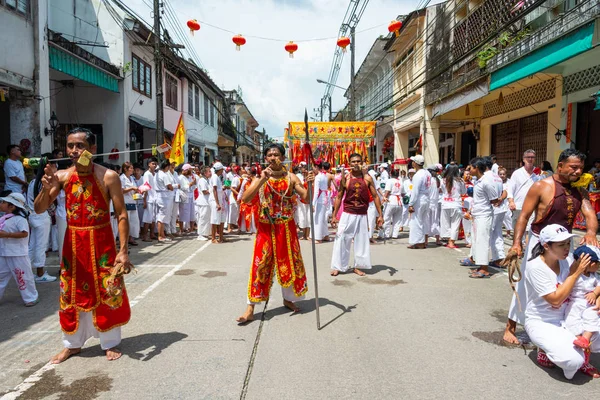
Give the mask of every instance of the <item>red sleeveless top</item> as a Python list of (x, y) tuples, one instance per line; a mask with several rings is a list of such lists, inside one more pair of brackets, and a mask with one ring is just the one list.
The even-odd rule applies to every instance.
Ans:
[(582, 202), (582, 195), (578, 188), (573, 188), (568, 184), (564, 184), (553, 178), (555, 190), (553, 198), (544, 216), (538, 221), (532, 223), (531, 228), (534, 233), (538, 235), (545, 226), (552, 224), (558, 224), (564, 227), (571, 233), (574, 221), (577, 214), (580, 210)]
[(369, 206), (370, 198), (370, 192), (367, 184), (365, 181), (364, 177), (358, 178), (351, 176), (346, 185), (346, 194), (343, 201), (343, 211), (351, 214), (366, 215)]

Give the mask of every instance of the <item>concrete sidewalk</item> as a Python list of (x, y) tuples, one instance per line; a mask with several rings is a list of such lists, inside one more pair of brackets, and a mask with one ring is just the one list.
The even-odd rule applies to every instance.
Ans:
[[(46, 361), (62, 347), (55, 311), (58, 287), (48, 289), (46, 309), (27, 309), (17, 304), (13, 293), (0, 303), (0, 326), (11, 325), (10, 334), (1, 333), (0, 356), (0, 393), (11, 391), (32, 373), (37, 380), (28, 388), (20, 386), (21, 399), (55, 398), (100, 399), (275, 399), (284, 398), (307, 399), (393, 399), (402, 398), (487, 399), (516, 396), (523, 398), (590, 397), (600, 393), (600, 384), (578, 373), (572, 382), (565, 381), (560, 370), (538, 368), (530, 351), (499, 346), (512, 291), (503, 272), (484, 280), (468, 279), (466, 269), (457, 263), (468, 254), (467, 249), (452, 250), (431, 245), (427, 250), (408, 250), (406, 233), (401, 239), (371, 246), (374, 268), (363, 278), (351, 273), (333, 278), (328, 275), (333, 243), (317, 245), (322, 330), (316, 330), (312, 261), (309, 242), (301, 241), (310, 286), (307, 298), (299, 303), (304, 312), (293, 315), (283, 308), (278, 283), (274, 284), (269, 305), (257, 307), (257, 320), (243, 327), (233, 321), (245, 308), (248, 276), (253, 240), (250, 236), (231, 236), (231, 243), (216, 245), (185, 238), (171, 245), (153, 245), (133, 250), (132, 258), (138, 265), (138, 274), (127, 277), (130, 298), (135, 302), (132, 320), (123, 330), (123, 359), (110, 363), (105, 360), (96, 340), (92, 338), (82, 354), (54, 368), (40, 371)], [(594, 356), (591, 361), (600, 366), (600, 359)]]

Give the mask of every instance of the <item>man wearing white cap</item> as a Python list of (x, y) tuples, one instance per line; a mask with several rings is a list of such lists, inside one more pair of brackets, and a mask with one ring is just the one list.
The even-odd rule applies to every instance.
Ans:
[(314, 190), (312, 204), (314, 211), (314, 231), (312, 234), (316, 242), (329, 241), (329, 232), (327, 218), (327, 208), (329, 204), (329, 200), (327, 194), (333, 178), (329, 173), (330, 165), (328, 162), (322, 162), (319, 173), (316, 175), (314, 183)]
[(198, 236), (197, 240), (206, 241), (208, 240), (208, 236), (211, 235), (211, 211), (210, 200), (212, 188), (209, 181), (211, 177), (211, 168), (207, 166), (202, 166), (200, 172), (200, 177), (198, 183), (199, 194), (195, 202)]
[(399, 170), (392, 170), (392, 178), (386, 181), (384, 200), (384, 222), (383, 229), (386, 238), (391, 238), (396, 239), (398, 236), (402, 220), (402, 184), (398, 178)]
[(388, 171), (389, 165), (386, 163), (382, 163), (379, 168), (380, 174), (380, 178), (383, 183), (387, 182), (387, 181), (390, 177)]
[(430, 173), (424, 169), (424, 157), (420, 155), (411, 156), (412, 166), (416, 172), (412, 180), (413, 184), (413, 188), (408, 205), (408, 211), (411, 215), (409, 226), (410, 230), (409, 235), (409, 249), (424, 249), (428, 245), (425, 241), (425, 228), (424, 223), (426, 222), (427, 214), (429, 211), (429, 201), (430, 195), (429, 190), (432, 184)]
[[(302, 240), (308, 240), (309, 236), (310, 228), (310, 205), (308, 201), (304, 201), (301, 197), (298, 197), (297, 203), (297, 207), (295, 215), (297, 224), (299, 229), (303, 232)], [(307, 188), (307, 184), (305, 181), (305, 176), (307, 172), (307, 165), (304, 161), (299, 163), (299, 171), (296, 175), (305, 189)]]
[[(221, 177), (224, 172), (224, 167), (222, 163), (217, 162), (213, 165), (214, 173), (210, 178), (211, 194), (209, 198), (209, 202), (211, 209), (211, 226), (212, 224), (211, 233), (212, 243), (220, 243), (224, 242), (223, 231), (224, 225), (227, 215), (222, 204), (221, 204), (224, 198), (223, 184)], [(217, 234), (219, 237), (218, 242), (216, 238)]]

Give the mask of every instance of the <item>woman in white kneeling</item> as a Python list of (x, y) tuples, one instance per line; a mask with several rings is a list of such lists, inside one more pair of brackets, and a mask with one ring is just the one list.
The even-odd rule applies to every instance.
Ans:
[[(551, 224), (541, 230), (539, 237), (539, 242), (532, 251), (532, 256), (529, 260), (525, 274), (527, 301), (525, 313), (525, 328), (531, 340), (538, 348), (538, 363), (543, 366), (550, 367), (556, 365), (563, 369), (564, 376), (568, 379), (572, 379), (576, 372), (580, 370), (588, 375), (598, 377), (596, 369), (589, 364), (584, 352), (572, 344), (576, 337), (564, 327), (565, 312), (569, 297), (577, 280), (591, 263), (589, 255), (583, 256), (569, 267), (567, 259), (569, 255), (571, 238), (575, 235), (569, 233), (565, 228), (557, 224)], [(591, 352), (600, 352), (600, 342), (590, 344)]]

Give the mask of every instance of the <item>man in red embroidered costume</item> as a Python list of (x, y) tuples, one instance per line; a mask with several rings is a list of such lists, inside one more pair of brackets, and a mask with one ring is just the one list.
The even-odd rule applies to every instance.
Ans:
[[(598, 227), (598, 222), (595, 211), (590, 202), (588, 192), (583, 188), (579, 188), (575, 183), (582, 174), (586, 155), (574, 149), (566, 149), (559, 156), (556, 171), (551, 177), (539, 181), (533, 184), (527, 193), (523, 207), (515, 225), (512, 250), (522, 256), (523, 252), (521, 244), (525, 230), (531, 215), (535, 212), (535, 218), (532, 224), (527, 246), (521, 267), (522, 276), (525, 276), (525, 270), (533, 248), (539, 241), (539, 234), (544, 227), (551, 224), (559, 224), (571, 232), (576, 215), (580, 210), (585, 218), (587, 231), (580, 243), (598, 247), (599, 245), (596, 235)], [(513, 295), (503, 340), (510, 345), (519, 345), (520, 343), (515, 334), (517, 322), (524, 324), (524, 303), (519, 306), (516, 296)], [(524, 278), (517, 283), (516, 291), (522, 303), (527, 297)]]
[(376, 191), (374, 182), (371, 176), (362, 169), (362, 155), (354, 153), (350, 155), (350, 164), (352, 169), (348, 175), (344, 172), (342, 176), (333, 214), (332, 221), (336, 222), (337, 212), (343, 202), (343, 211), (339, 223), (332, 254), (331, 269), (331, 275), (336, 276), (341, 272), (347, 272), (349, 268), (350, 248), (354, 245), (354, 265), (353, 272), (360, 276), (366, 275), (361, 269), (371, 269), (369, 230), (367, 214), (370, 201), (374, 201), (378, 216), (376, 220), (377, 226), (381, 226), (383, 222), (383, 216), (379, 196)]
[(127, 240), (121, 240), (121, 248), (117, 255), (110, 220), (109, 202), (112, 201), (118, 223), (120, 238), (129, 237), (128, 219), (119, 177), (115, 172), (92, 162), (90, 154), (96, 151), (95, 135), (87, 129), (75, 128), (68, 133), (66, 153), (73, 161), (73, 166), (65, 170), (57, 171), (49, 164), (45, 169), (45, 175), (42, 179), (43, 189), (34, 201), (37, 214), (45, 211), (54, 201), (62, 188), (66, 193), (67, 227), (65, 235), (60, 275), (60, 308), (59, 315), (65, 349), (52, 358), (51, 362), (57, 364), (80, 352), (86, 340), (93, 336), (98, 337), (108, 360), (116, 360), (122, 355), (117, 348), (121, 340), (121, 327), (130, 320), (130, 307), (122, 276), (116, 278), (109, 294), (108, 283), (113, 267), (119, 264), (130, 267), (127, 244)]
[[(300, 196), (304, 201), (308, 201), (308, 192), (297, 177), (285, 169), (282, 163), (285, 158), (285, 151), (282, 145), (272, 142), (264, 151), (265, 161), (270, 165), (262, 171), (260, 179), (255, 179), (248, 189), (244, 191), (242, 199), (243, 203), (250, 203), (257, 195), (259, 199), (259, 215), (257, 223), (257, 232), (248, 287), (248, 305), (246, 311), (236, 321), (241, 324), (254, 320), (254, 308), (257, 303), (268, 300), (275, 272), (279, 283), (282, 287), (284, 306), (294, 312), (298, 312), (299, 308), (294, 304), (294, 300), (301, 300), (307, 291), (307, 279), (300, 249), (294, 217), (296, 204), (296, 194)], [(314, 175), (311, 171), (306, 178), (309, 181), (314, 181)]]

